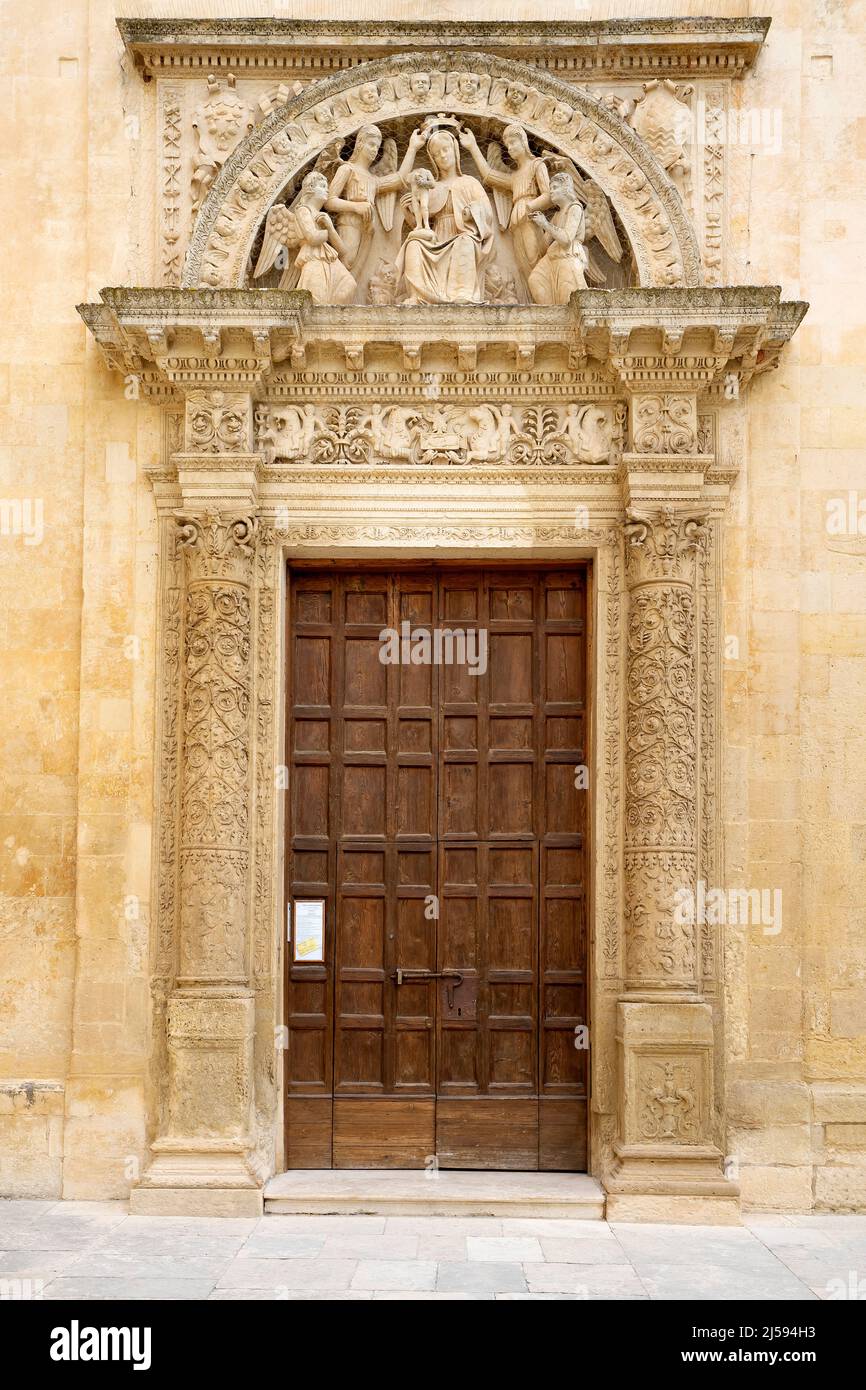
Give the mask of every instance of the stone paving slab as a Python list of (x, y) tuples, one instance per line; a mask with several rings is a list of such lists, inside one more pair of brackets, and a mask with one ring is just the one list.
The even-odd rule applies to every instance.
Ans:
[(114, 1299), (245, 1301), (300, 1301), (637, 1300), (762, 1299), (803, 1300), (866, 1297), (866, 1216), (755, 1214), (740, 1227), (608, 1223), (568, 1219), (452, 1216), (275, 1215), (246, 1219), (130, 1216), (125, 1203), (48, 1202), (0, 1200), (0, 1279), (6, 1296), (93, 1300)]

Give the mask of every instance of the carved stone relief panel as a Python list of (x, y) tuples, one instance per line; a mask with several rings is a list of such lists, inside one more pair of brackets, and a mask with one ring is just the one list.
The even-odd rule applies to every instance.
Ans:
[(187, 980), (246, 981), (248, 975), (246, 918), (249, 859), (250, 717), (252, 660), (250, 587), (255, 524), (250, 519), (213, 516), (182, 518), (179, 539), (187, 558), (183, 699), (183, 776), (181, 798), (181, 902), (180, 975)]
[(700, 1074), (700, 1059), (689, 1055), (655, 1057), (641, 1054), (635, 1063), (640, 1099), (639, 1128), (642, 1139), (667, 1143), (695, 1143), (703, 1130), (701, 1108), (705, 1100)]
[(244, 1137), (248, 1130), (252, 1080), (250, 1045), (251, 1000), (246, 997), (220, 997), (216, 1000), (193, 993), (179, 992), (169, 1000), (168, 1031), (171, 1072), (169, 1082), (169, 1133), (188, 1143), (209, 1139), (230, 1139)]
[(568, 405), (513, 406), (509, 403), (439, 404), (400, 406), (374, 401), (367, 405), (302, 406), (265, 404), (257, 408), (255, 418), (258, 448), (269, 462), (279, 460), (328, 465), (404, 461), (419, 465), (461, 465), (490, 462), (527, 467), (613, 463), (620, 442), (615, 436), (614, 407), (577, 401)]
[(695, 105), (695, 85), (679, 84), (667, 79), (654, 78), (635, 88), (624, 84), (606, 93), (604, 99), (644, 141), (676, 184), (685, 204), (693, 211), (693, 186), (692, 173), (696, 150), (699, 146), (700, 133), (696, 126)]
[[(628, 284), (633, 277), (630, 258), (602, 189), (564, 154), (547, 148), (514, 120), (506, 124), (499, 140), (485, 135), (485, 124), (474, 121), (485, 147), (482, 151), (471, 121), (440, 113), (428, 116), (407, 134), (401, 121), (365, 124), (347, 143), (338, 137), (270, 209), (255, 257), (254, 279), (283, 289), (308, 289), (316, 303), (566, 303), (572, 291), (590, 284)], [(415, 73), (402, 83), (410, 97), (409, 84), (431, 83), (430, 74)]]
[(224, 81), (212, 74), (207, 77), (207, 95), (194, 112), (192, 124), (197, 146), (194, 156), (191, 185), (193, 215), (197, 214), (217, 174), (228, 156), (254, 125), (252, 110), (238, 92), (234, 74), (228, 73)]
[(639, 395), (634, 398), (632, 414), (632, 445), (635, 453), (660, 454), (688, 454), (696, 452), (698, 428), (695, 394), (686, 395), (660, 394)]
[(185, 447), (190, 453), (207, 454), (232, 454), (249, 452), (251, 443), (251, 402), (247, 393), (215, 391), (190, 391), (187, 397), (186, 414)]
[(677, 890), (689, 889), (695, 881), (698, 801), (698, 741), (697, 712), (698, 644), (694, 554), (704, 540), (704, 528), (697, 519), (664, 510), (652, 518), (635, 518), (626, 524), (627, 579), (629, 590), (626, 672), (626, 865), (627, 973), (633, 988), (694, 988), (697, 978), (696, 924), (677, 913)]
[[(677, 1188), (688, 1170), (676, 1166), (693, 1153), (695, 1164), (692, 1175), (706, 1194), (725, 1191), (720, 1166), (721, 1155), (713, 1149), (712, 1114), (713, 1028), (711, 1009), (702, 1002), (622, 1000), (619, 1005), (618, 1033), (620, 1059), (619, 1132), (616, 1148), (623, 1166), (620, 1171), (624, 1178), (630, 1161), (656, 1157), (659, 1165), (654, 1176), (659, 1189), (669, 1181), (675, 1190), (688, 1191), (688, 1186)], [(616, 1190), (618, 1183), (627, 1190), (629, 1180), (616, 1175), (611, 1186)], [(667, 1178), (664, 1171), (666, 1160), (672, 1163), (672, 1175)], [(736, 1198), (735, 1190), (728, 1189), (727, 1200)]]

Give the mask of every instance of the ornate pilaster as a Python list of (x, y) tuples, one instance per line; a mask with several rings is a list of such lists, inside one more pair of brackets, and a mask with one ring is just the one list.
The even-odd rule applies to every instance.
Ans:
[(703, 519), (665, 509), (647, 517), (630, 516), (625, 525), (628, 608), (626, 667), (626, 808), (625, 812), (626, 986), (629, 991), (694, 991), (697, 984), (697, 942), (695, 921), (679, 921), (677, 889), (693, 890), (696, 878), (697, 828), (697, 684), (696, 553), (705, 535)]
[(722, 1153), (715, 1143), (713, 1010), (702, 994), (701, 928), (695, 909), (700, 842), (701, 704), (703, 695), (702, 602), (720, 602), (720, 595), (701, 592), (701, 564), (709, 536), (704, 483), (705, 460), (697, 453), (695, 397), (662, 388), (653, 394), (640, 393), (631, 402), (631, 451), (626, 457), (625, 571), (626, 575), (624, 883), (625, 989), (617, 1008), (619, 1099), (615, 1167), (608, 1181), (608, 1214), (615, 1219), (737, 1220), (736, 1189), (722, 1177)]
[(179, 517), (179, 543), (186, 555), (183, 748), (184, 754), (181, 805), (181, 913), (179, 985), (186, 988), (247, 985), (249, 977), (246, 907), (249, 889), (251, 630), (251, 584), (256, 521), (252, 518), (211, 513), (204, 517)]
[(257, 525), (253, 516), (208, 509), (204, 514), (178, 515), (174, 540), (183, 556), (183, 632), (180, 695), (181, 764), (179, 810), (180, 905), (175, 983), (167, 1003), (168, 1094), (163, 1131), (152, 1145), (153, 1161), (132, 1196), (132, 1210), (143, 1212), (249, 1213), (261, 1210), (260, 1182), (250, 1166), (253, 1081), (254, 996), (251, 988), (250, 875), (251, 792), (252, 596)]

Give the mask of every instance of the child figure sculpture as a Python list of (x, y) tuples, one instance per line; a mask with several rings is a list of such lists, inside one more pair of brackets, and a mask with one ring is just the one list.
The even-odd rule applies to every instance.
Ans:
[(422, 167), (413, 171), (409, 178), (411, 194), (411, 206), (416, 228), (422, 228), (427, 231), (431, 231), (429, 220), (429, 202), (430, 192), (435, 186), (435, 180), (431, 171)]

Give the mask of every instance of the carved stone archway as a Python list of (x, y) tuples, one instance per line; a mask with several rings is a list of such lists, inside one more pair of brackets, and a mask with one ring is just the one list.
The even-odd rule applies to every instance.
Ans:
[[(217, 175), (193, 229), (183, 279), (185, 287), (243, 287), (254, 238), (270, 206), (287, 185), (331, 143), (350, 139), (364, 124), (397, 116), (425, 117), (446, 108), (457, 117), (485, 116), (504, 123), (515, 122), (572, 159), (597, 182), (617, 211), (632, 246), (641, 287), (697, 286), (702, 280), (698, 243), (676, 188), (646, 144), (609, 108), (588, 94), (524, 64), (487, 55), (444, 52), (401, 56), (365, 64), (309, 88), (300, 96), (272, 113), (239, 144)], [(398, 96), (395, 85), (420, 73), (432, 79), (432, 90), (424, 97)], [(460, 96), (459, 78), (466, 73), (484, 77), (483, 96), (470, 103)], [(380, 96), (376, 105), (367, 94), (373, 90)]]

